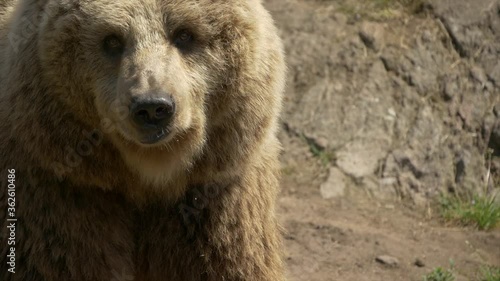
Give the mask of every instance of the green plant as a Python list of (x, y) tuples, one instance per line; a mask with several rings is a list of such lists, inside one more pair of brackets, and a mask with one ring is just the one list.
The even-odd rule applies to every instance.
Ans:
[(483, 267), (481, 271), (481, 275), (482, 275), (480, 279), (482, 281), (500, 281), (500, 268), (498, 267)]
[(299, 135), (303, 141), (306, 142), (312, 155), (319, 159), (322, 163), (323, 165), (327, 166), (327, 165), (335, 160), (335, 155), (333, 152), (321, 147), (313, 140), (309, 138), (308, 138), (303, 134)]
[(458, 196), (447, 197), (443, 196), (440, 200), (441, 210), (443, 216), (445, 220), (467, 226), (474, 226), (481, 230), (490, 230), (497, 226), (500, 221), (500, 204), (496, 203), (495, 196), (481, 195), (475, 195), (470, 199), (463, 199)]
[(451, 269), (444, 269), (441, 267), (437, 267), (431, 272), (425, 276), (424, 277), (424, 281), (453, 281), (456, 279), (455, 278)]

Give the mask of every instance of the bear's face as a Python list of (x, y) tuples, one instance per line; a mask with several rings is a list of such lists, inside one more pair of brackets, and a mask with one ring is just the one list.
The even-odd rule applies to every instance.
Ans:
[(45, 8), (44, 19), (39, 36), (40, 59), (45, 79), (58, 97), (71, 107), (82, 121), (103, 131), (118, 149), (129, 166), (150, 182), (164, 183), (176, 171), (187, 169), (203, 149), (207, 134), (207, 122), (215, 116), (208, 116), (207, 105), (230, 78), (231, 57), (238, 55), (226, 45), (238, 46), (242, 44), (232, 41), (238, 36), (227, 37), (234, 21), (219, 22), (218, 17), (230, 17), (226, 13), (234, 9), (227, 0), (215, 5), (212, 0), (154, 0), (132, 1), (95, 0), (91, 1), (51, 0)]

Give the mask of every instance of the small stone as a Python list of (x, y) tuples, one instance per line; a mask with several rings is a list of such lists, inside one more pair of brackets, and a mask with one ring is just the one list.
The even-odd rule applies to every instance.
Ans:
[(422, 41), (426, 43), (432, 42), (432, 35), (430, 31), (429, 30), (425, 30), (422, 34)]
[(459, 88), (456, 80), (451, 78), (447, 78), (445, 84), (444, 83), (443, 95), (446, 101), (450, 101), (453, 100), (453, 99), (459, 91)]
[(415, 266), (420, 267), (425, 267), (425, 264), (421, 259), (417, 258), (414, 263)]
[(378, 140), (372, 139), (368, 140), (364, 139), (357, 139), (347, 144), (337, 152), (337, 164), (340, 169), (347, 174), (357, 178), (359, 178), (371, 175), (376, 171), (379, 166), (379, 161), (384, 158), (387, 154), (386, 150), (388, 145), (387, 141), (383, 140)]
[(376, 51), (381, 50), (384, 44), (384, 29), (382, 25), (375, 23), (368, 22), (364, 22), (361, 27), (359, 34), (360, 38), (367, 47)]
[(329, 199), (343, 196), (345, 192), (347, 180), (348, 180), (346, 176), (338, 169), (333, 166), (330, 170), (328, 179), (320, 186), (320, 190), (321, 196), (325, 199)]
[(360, 31), (360, 36), (363, 42), (364, 42), (366, 46), (373, 49), (374, 47), (375, 37), (374, 39), (373, 35), (365, 31)]
[(380, 184), (385, 185), (385, 186), (389, 185), (389, 186), (397, 184), (397, 178), (393, 177), (385, 177), (387, 178), (383, 178), (380, 180)]
[(470, 72), (470, 73), (472, 77), (483, 85), (485, 85), (486, 84), (488, 80), (486, 75), (483, 70), (479, 67), (473, 67)]
[(391, 256), (385, 255), (381, 255), (383, 256), (378, 256), (376, 259), (376, 261), (384, 265), (391, 267), (397, 267), (399, 264), (399, 260), (396, 258)]

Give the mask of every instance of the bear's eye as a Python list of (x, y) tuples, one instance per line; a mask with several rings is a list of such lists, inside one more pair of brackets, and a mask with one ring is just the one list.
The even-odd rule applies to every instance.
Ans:
[(103, 48), (105, 53), (109, 56), (115, 58), (119, 56), (121, 56), (124, 51), (124, 45), (119, 37), (115, 35), (110, 35), (105, 38), (103, 42)]
[(181, 30), (177, 32), (176, 32), (173, 37), (173, 42), (175, 46), (181, 50), (189, 50), (192, 46), (194, 41), (194, 37), (192, 33), (187, 30)]

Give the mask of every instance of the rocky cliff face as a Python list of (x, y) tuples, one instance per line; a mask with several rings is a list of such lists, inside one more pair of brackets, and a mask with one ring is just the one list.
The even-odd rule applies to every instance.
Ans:
[[(439, 192), (490, 191), (500, 184), (500, 68), (500, 1), (484, 0), (443, 0), (420, 4), (412, 11), (400, 9), (380, 11), (383, 19), (357, 12), (354, 6), (346, 6), (345, 1), (268, 0), (266, 4), (273, 14), (282, 32), (288, 54), (289, 76), (283, 120), (285, 151), (283, 157), (285, 176), (298, 178), (303, 170), (312, 169), (299, 159), (302, 152), (317, 155), (320, 171), (311, 180), (317, 181), (322, 195), (327, 198), (339, 196), (351, 190), (362, 190), (381, 198), (404, 197), (420, 205)], [(489, 149), (495, 150), (489, 162)], [(367, 1), (351, 1), (359, 4)]]

